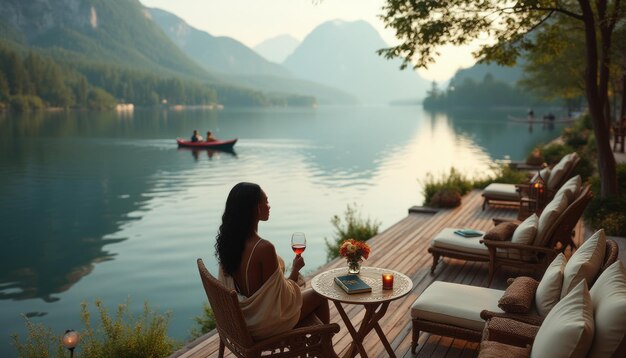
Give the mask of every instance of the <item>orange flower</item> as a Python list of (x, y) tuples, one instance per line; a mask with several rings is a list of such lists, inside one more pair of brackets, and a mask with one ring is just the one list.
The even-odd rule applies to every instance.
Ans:
[(342, 242), (339, 247), (339, 252), (340, 256), (348, 258), (350, 260), (358, 261), (359, 260), (368, 258), (371, 251), (370, 247), (367, 243), (353, 239), (349, 239)]

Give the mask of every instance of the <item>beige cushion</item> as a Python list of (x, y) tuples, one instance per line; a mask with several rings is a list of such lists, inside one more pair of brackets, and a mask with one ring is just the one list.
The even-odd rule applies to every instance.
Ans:
[(569, 170), (572, 164), (572, 158), (571, 154), (566, 155), (552, 168), (549, 179), (545, 181), (549, 190), (556, 190), (558, 189), (557, 185), (563, 180), (563, 178)]
[(553, 308), (543, 322), (538, 331), (531, 350), (531, 357), (544, 358), (572, 358), (585, 357), (592, 343), (594, 332), (594, 325), (593, 306), (586, 282), (582, 281), (565, 297)]
[(445, 228), (439, 232), (431, 242), (432, 247), (442, 248), (454, 250), (487, 256), (489, 255), (487, 247), (480, 242), (483, 236), (468, 238), (463, 237), (453, 233), (459, 228)]
[(607, 268), (600, 276), (594, 284), (590, 292), (592, 303), (594, 308), (595, 328), (595, 333), (591, 349), (588, 356), (596, 358), (611, 357), (625, 336), (626, 332), (626, 270), (621, 262), (617, 261)]
[[(532, 245), (536, 236), (538, 224), (538, 218), (536, 214), (533, 214), (527, 218), (517, 227), (513, 233), (511, 241), (512, 243), (516, 243), (528, 245)], [(519, 260), (521, 255), (524, 260), (532, 260), (536, 258), (534, 254), (526, 251), (522, 252), (514, 249), (498, 249), (497, 255), (500, 257), (505, 257)]]
[(552, 228), (552, 225), (568, 206), (567, 197), (563, 196), (560, 198), (554, 198), (551, 202), (546, 205), (539, 218), (537, 230), (537, 234), (535, 238), (534, 245), (544, 247), (550, 239), (549, 235)]
[(582, 185), (582, 180), (580, 175), (576, 175), (563, 184), (559, 189), (555, 195), (554, 198), (560, 197), (564, 195), (568, 198), (568, 204), (571, 204), (574, 200), (580, 189)]
[(540, 316), (545, 317), (560, 299), (563, 280), (563, 272), (566, 264), (566, 260), (564, 254), (560, 253), (547, 268), (537, 288), (535, 295), (535, 307)]
[(586, 280), (588, 286), (591, 286), (597, 275), (604, 260), (606, 241), (604, 230), (600, 229), (582, 244), (570, 258), (565, 266), (564, 273), (563, 286), (561, 292), (561, 297), (563, 297), (581, 281)]
[(480, 332), (483, 329), (485, 322), (480, 316), (480, 312), (484, 309), (497, 312), (503, 312), (498, 306), (498, 301), (505, 291), (481, 287), (439, 281), (435, 281), (417, 298), (411, 308), (411, 317), (414, 319), (421, 319), (465, 328)]
[(493, 200), (516, 201), (520, 200), (520, 194), (517, 192), (515, 184), (494, 183), (490, 183), (483, 191), (483, 196), (489, 199)]

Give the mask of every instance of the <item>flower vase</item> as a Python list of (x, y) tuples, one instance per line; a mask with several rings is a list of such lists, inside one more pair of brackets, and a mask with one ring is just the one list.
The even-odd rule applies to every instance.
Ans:
[(357, 260), (349, 259), (347, 260), (348, 264), (348, 273), (351, 274), (359, 274), (360, 272), (361, 264), (362, 260), (358, 259)]

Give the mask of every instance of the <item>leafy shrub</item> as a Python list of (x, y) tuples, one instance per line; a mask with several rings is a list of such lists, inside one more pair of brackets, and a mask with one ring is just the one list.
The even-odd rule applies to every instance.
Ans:
[[(166, 335), (170, 317), (169, 313), (162, 315), (150, 308), (147, 301), (144, 305), (143, 313), (136, 319), (128, 310), (128, 304), (119, 304), (115, 317), (111, 317), (100, 300), (96, 300), (95, 305), (99, 312), (100, 320), (98, 326), (94, 328), (91, 324), (91, 315), (85, 301), (81, 305), (81, 320), (85, 329), (80, 333), (81, 342), (76, 351), (78, 357), (98, 358), (111, 357), (165, 357), (171, 354), (177, 347), (175, 341)], [(34, 324), (27, 320), (26, 324), (28, 333), (25, 344), (20, 341), (18, 335), (13, 335), (13, 341), (20, 357), (65, 357), (65, 349), (61, 343), (61, 336), (55, 336), (50, 329), (41, 324)]]
[(458, 207), (461, 203), (461, 195), (458, 190), (449, 188), (445, 188), (436, 192), (432, 197), (430, 201), (430, 206), (436, 207), (449, 208)]
[(572, 152), (575, 152), (573, 148), (567, 145), (556, 143), (552, 143), (554, 144), (549, 144), (543, 147), (542, 150), (545, 161), (548, 165), (553, 165), (557, 163), (566, 155)]
[[(435, 179), (431, 173), (428, 173), (423, 183), (424, 205), (429, 206), (434, 206), (433, 202), (433, 198), (438, 191), (456, 192), (459, 196), (463, 196), (473, 188), (473, 182), (454, 168), (451, 168), (449, 174), (443, 175), (438, 179)], [(448, 196), (452, 194), (444, 194)]]
[(167, 336), (167, 329), (170, 317), (169, 313), (162, 315), (152, 310), (146, 301), (142, 314), (135, 318), (128, 310), (128, 304), (119, 304), (114, 318), (110, 315), (100, 300), (96, 300), (95, 305), (98, 309), (101, 322), (100, 326), (94, 329), (90, 321), (91, 316), (86, 302), (82, 302), (81, 317), (85, 330), (81, 335), (83, 357), (165, 357), (172, 353), (177, 346), (175, 341)]
[(535, 165), (533, 166), (542, 165), (545, 161), (544, 157), (539, 148), (535, 148), (526, 158), (525, 163), (529, 165)]
[(205, 302), (203, 305), (203, 309), (201, 315), (194, 317), (197, 327), (192, 328), (191, 332), (191, 338), (195, 339), (212, 330), (216, 327), (215, 316), (213, 311), (209, 304)]
[(564, 129), (562, 134), (562, 138), (567, 145), (577, 150), (582, 147), (588, 144), (590, 137), (592, 133), (592, 125), (590, 117), (587, 113), (578, 119), (573, 125)]
[(360, 214), (355, 203), (352, 205), (348, 204), (344, 215), (345, 217), (343, 221), (338, 215), (334, 215), (331, 219), (331, 223), (335, 228), (334, 239), (333, 237), (332, 242), (325, 238), (328, 262), (329, 261), (339, 256), (339, 246), (342, 241), (349, 239), (354, 239), (360, 241), (366, 241), (377, 234), (381, 223), (375, 220), (361, 218)]
[(23, 344), (19, 339), (17, 334), (12, 335), (13, 344), (16, 348), (19, 357), (24, 358), (40, 358), (65, 357), (65, 349), (61, 343), (62, 336), (55, 335), (51, 329), (40, 323), (34, 323), (25, 317), (25, 323), (27, 330), (27, 335), (26, 340)]
[(529, 176), (528, 172), (524, 171), (517, 170), (512, 168), (509, 165), (503, 164), (493, 168), (494, 175), (481, 179), (475, 179), (472, 184), (473, 188), (483, 189), (491, 183), (497, 183), (518, 184), (526, 182), (529, 180)]

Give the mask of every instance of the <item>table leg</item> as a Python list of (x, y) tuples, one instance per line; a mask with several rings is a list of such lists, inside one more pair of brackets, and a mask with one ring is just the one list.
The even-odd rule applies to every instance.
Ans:
[(362, 328), (364, 328), (365, 318), (369, 319), (368, 315), (368, 311), (366, 310), (365, 316), (358, 333), (357, 332), (351, 322), (340, 302), (334, 300), (334, 303), (348, 330), (353, 339), (353, 341), (350, 346), (348, 350), (344, 356), (344, 358), (351, 358), (355, 356), (357, 348), (363, 358), (368, 357), (362, 345), (363, 338), (359, 339)]
[(365, 314), (358, 331), (355, 330), (343, 308), (339, 302), (335, 301), (335, 304), (349, 332), (353, 338), (353, 342), (344, 356), (350, 358), (354, 357), (358, 351), (361, 355), (362, 358), (367, 357), (362, 342), (369, 332), (373, 329), (375, 330), (390, 357), (394, 358), (396, 357), (378, 322), (385, 314), (389, 304), (389, 302), (370, 304), (365, 305)]

